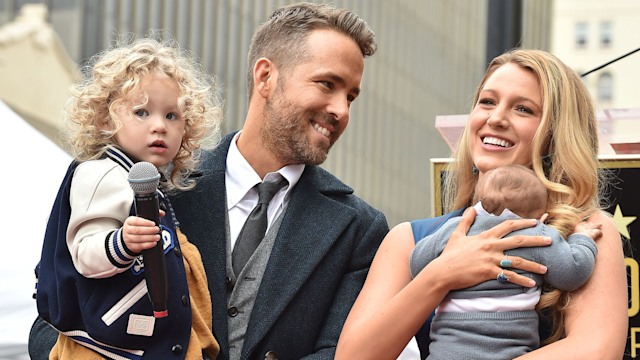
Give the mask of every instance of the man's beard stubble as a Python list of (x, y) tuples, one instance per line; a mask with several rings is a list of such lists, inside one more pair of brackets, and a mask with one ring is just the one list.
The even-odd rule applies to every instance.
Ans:
[[(298, 164), (313, 165), (320, 165), (326, 160), (331, 144), (328, 148), (325, 144), (311, 144), (306, 133), (310, 124), (310, 119), (319, 119), (326, 115), (311, 111), (305, 111), (286, 99), (281, 87), (277, 91), (275, 98), (271, 101), (267, 101), (264, 112), (264, 124), (260, 129), (260, 136), (267, 149), (273, 153), (279, 161), (286, 165)], [(321, 120), (316, 120), (321, 124)]]

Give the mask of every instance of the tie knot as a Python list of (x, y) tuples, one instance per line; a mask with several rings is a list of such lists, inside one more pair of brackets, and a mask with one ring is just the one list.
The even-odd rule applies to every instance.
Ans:
[(258, 201), (259, 204), (268, 204), (274, 196), (280, 189), (288, 184), (288, 182), (283, 176), (277, 181), (264, 181), (258, 185), (259, 200)]

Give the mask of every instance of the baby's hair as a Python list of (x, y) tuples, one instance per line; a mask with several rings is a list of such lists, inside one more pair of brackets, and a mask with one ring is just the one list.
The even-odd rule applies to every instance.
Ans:
[(474, 197), (474, 203), (481, 201), (484, 209), (488, 212), (499, 216), (505, 208), (523, 218), (539, 218), (545, 213), (547, 206), (547, 190), (542, 182), (531, 169), (521, 165), (506, 165), (491, 170), (485, 173), (478, 181)]
[(114, 47), (92, 57), (87, 66), (83, 67), (83, 82), (71, 87), (72, 97), (67, 106), (66, 114), (70, 128), (67, 134), (70, 149), (78, 161), (97, 159), (101, 157), (109, 145), (116, 145), (113, 137), (123, 124), (116, 114), (117, 109), (128, 106), (127, 102), (140, 88), (142, 82), (148, 75), (159, 74), (165, 75), (176, 81), (180, 91), (177, 104), (185, 120), (185, 132), (179, 152), (170, 164), (162, 169), (164, 177), (163, 186), (165, 190), (180, 189), (187, 189), (193, 186), (193, 181), (189, 180), (189, 174), (196, 168), (201, 148), (213, 146), (219, 139), (219, 134), (222, 117), (222, 103), (219, 97), (219, 91), (212, 77), (208, 76), (201, 65), (197, 63), (192, 55), (183, 50), (171, 39), (162, 41), (149, 37), (133, 40), (122, 37)]

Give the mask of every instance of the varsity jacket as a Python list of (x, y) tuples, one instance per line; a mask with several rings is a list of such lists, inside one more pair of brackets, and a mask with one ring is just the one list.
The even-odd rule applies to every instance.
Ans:
[[(63, 334), (110, 359), (183, 359), (189, 342), (192, 315), (182, 254), (176, 234), (177, 222), (168, 199), (158, 190), (160, 206), (167, 214), (160, 219), (168, 280), (168, 317), (154, 318), (144, 278), (144, 263), (141, 255), (131, 253), (124, 245), (121, 226), (125, 218), (135, 213), (133, 206), (134, 195), (126, 178), (133, 163), (120, 149), (111, 146), (103, 159), (71, 164), (57, 194), (47, 225), (40, 262), (36, 267), (37, 285), (36, 298), (39, 315)], [(82, 236), (104, 238), (103, 246), (89, 246), (82, 252), (73, 246), (73, 236), (84, 230)], [(86, 219), (74, 215), (73, 224), (84, 224), (69, 228), (71, 215), (70, 194), (82, 196), (86, 190), (85, 198), (73, 200), (74, 206), (81, 203)], [(78, 167), (84, 167), (83, 176), (89, 174), (88, 179), (79, 179), (85, 188), (81, 194), (70, 186)], [(107, 204), (120, 210), (110, 218), (91, 218), (97, 214), (105, 214), (109, 212), (99, 208)], [(72, 257), (88, 256), (93, 258), (73, 262)], [(113, 206), (113, 201), (117, 201), (119, 205)]]

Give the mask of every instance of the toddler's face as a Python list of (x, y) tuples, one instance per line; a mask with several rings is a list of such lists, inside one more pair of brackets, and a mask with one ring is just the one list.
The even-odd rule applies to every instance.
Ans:
[(180, 92), (177, 83), (172, 79), (164, 75), (154, 74), (142, 81), (140, 89), (135, 93), (133, 98), (126, 107), (122, 107), (115, 112), (122, 122), (122, 127), (114, 136), (115, 141), (129, 156), (138, 161), (147, 161), (158, 167), (168, 164), (177, 154), (180, 148), (185, 130), (185, 120), (178, 107), (177, 103)]

